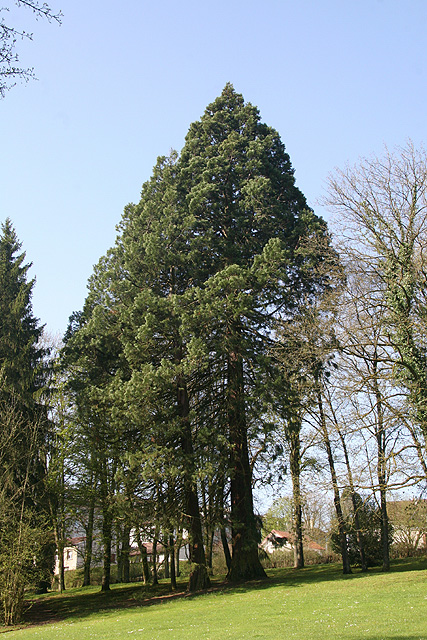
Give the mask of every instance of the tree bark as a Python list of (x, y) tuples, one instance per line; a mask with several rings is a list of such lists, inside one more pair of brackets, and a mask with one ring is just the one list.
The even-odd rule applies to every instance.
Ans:
[[(231, 511), (232, 533), (232, 554), (231, 565), (227, 575), (227, 581), (235, 582), (257, 578), (266, 578), (265, 572), (260, 562), (258, 554), (258, 540), (259, 536), (253, 509), (252, 478), (249, 461), (245, 408), (244, 391), (243, 360), (237, 348), (228, 353), (227, 397), (227, 412), (231, 453)], [(236, 340), (238, 332), (234, 331), (232, 337)]]
[(112, 516), (108, 509), (108, 512), (104, 514), (102, 529), (103, 549), (103, 571), (101, 587), (102, 591), (110, 591), (111, 571), (111, 562), (112, 540)]
[(176, 590), (177, 585), (176, 581), (175, 562), (175, 543), (174, 538), (172, 534), (169, 535), (169, 542), (170, 568), (171, 589)]
[(335, 468), (335, 464), (333, 456), (331, 444), (326, 424), (325, 414), (323, 408), (322, 394), (319, 388), (317, 394), (320, 422), (323, 439), (327, 454), (330, 471), (334, 497), (334, 505), (337, 517), (343, 568), (343, 574), (352, 574), (347, 545), (347, 537), (345, 527), (345, 522), (342, 509), (338, 481)]
[(156, 525), (156, 528), (154, 538), (152, 544), (152, 584), (154, 585), (158, 585), (157, 559), (157, 542), (159, 534), (158, 528)]
[(142, 542), (141, 537), (139, 529), (136, 534), (137, 545), (140, 552), (142, 566), (143, 578), (144, 585), (148, 584), (150, 580), (150, 574), (148, 565), (147, 552), (146, 548)]
[(301, 463), (300, 456), (300, 423), (288, 426), (288, 440), (290, 447), (290, 469), (292, 482), (293, 500), (293, 522), (294, 544), (294, 569), (300, 569), (304, 567), (303, 536), (302, 511), (302, 500), (300, 484)]
[(346, 443), (343, 435), (338, 427), (337, 430), (341, 441), (344, 454), (350, 491), (350, 495), (353, 508), (354, 519), (354, 523), (356, 531), (356, 536), (359, 552), (362, 572), (368, 572), (368, 567), (366, 557), (364, 541), (360, 525), (359, 512), (359, 507), (357, 503), (356, 492), (354, 486), (353, 477)]
[(181, 445), (185, 457), (184, 494), (184, 506), (185, 520), (189, 536), (189, 558), (191, 565), (188, 587), (189, 592), (207, 589), (210, 585), (210, 579), (207, 571), (202, 528), (197, 490), (193, 476), (194, 462), (194, 450), (189, 415), (190, 411), (189, 406), (188, 389), (183, 379), (178, 380), (177, 398), (182, 424), (182, 432)]
[(84, 556), (84, 571), (83, 586), (89, 586), (91, 581), (91, 564), (92, 558), (93, 536), (94, 524), (95, 502), (94, 498), (92, 495), (89, 509), (88, 518), (88, 522), (86, 528), (86, 540)]
[(380, 497), (381, 529), (381, 540), (383, 563), (382, 567), (383, 571), (390, 571), (389, 536), (389, 521), (387, 511), (387, 480), (386, 457), (386, 434), (384, 422), (383, 407), (381, 392), (379, 388), (377, 374), (376, 360), (374, 360), (374, 367), (373, 384), (376, 401), (377, 424), (376, 425), (376, 435), (378, 455), (377, 464), (377, 473)]
[(225, 525), (222, 525), (220, 530), (221, 538), (227, 569), (229, 571), (231, 567), (231, 555), (227, 537)]
[(130, 583), (130, 526), (127, 524), (125, 524), (123, 529), (122, 546), (121, 551), (122, 573), (122, 583)]
[(102, 468), (100, 484), (103, 520), (102, 529), (103, 553), (103, 572), (101, 586), (101, 591), (110, 591), (111, 573), (112, 532), (113, 520), (113, 515), (111, 505), (109, 501), (108, 476), (107, 462), (104, 458), (102, 462)]

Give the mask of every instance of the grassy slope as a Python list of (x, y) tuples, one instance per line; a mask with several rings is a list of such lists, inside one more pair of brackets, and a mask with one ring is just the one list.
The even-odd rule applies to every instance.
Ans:
[(77, 640), (120, 640), (131, 638), (142, 640), (188, 640), (251, 639), (286, 640), (294, 638), (300, 640), (353, 639), (386, 640), (427, 640), (427, 583), (426, 579), (427, 559), (415, 561), (402, 561), (396, 564), (389, 575), (373, 570), (367, 576), (359, 573), (344, 577), (337, 566), (310, 567), (298, 572), (289, 569), (272, 571), (270, 580), (231, 588), (219, 588), (210, 593), (187, 597), (182, 596), (146, 601), (147, 593), (142, 586), (114, 586), (111, 595), (99, 594), (99, 588), (74, 590), (62, 595), (52, 595), (39, 601), (33, 612), (50, 610), (51, 623), (8, 632), (4, 639)]

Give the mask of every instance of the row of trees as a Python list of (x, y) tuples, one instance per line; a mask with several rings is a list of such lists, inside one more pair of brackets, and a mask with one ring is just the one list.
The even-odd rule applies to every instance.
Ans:
[[(103, 590), (109, 590), (112, 538), (119, 545), (121, 578), (128, 579), (131, 530), (144, 558), (143, 538), (163, 543), (169, 553), (172, 585), (175, 579), (173, 556), (185, 529), (188, 533), (191, 566), (189, 590), (208, 587), (214, 531), (220, 530), (230, 581), (265, 577), (258, 555), (259, 523), (253, 509), (253, 483), (279, 480), (286, 466), (292, 482), (296, 567), (303, 567), (303, 491), (309, 471), (320, 481), (327, 471), (335, 508), (344, 572), (350, 572), (348, 505), (352, 504), (355, 536), (362, 569), (368, 568), (359, 492), (368, 492), (379, 500), (383, 567), (389, 567), (388, 492), (394, 488), (422, 482), (426, 479), (425, 245), (426, 158), (409, 145), (397, 154), (367, 161), (358, 171), (348, 170), (331, 179), (329, 205), (337, 210), (345, 224), (334, 249), (325, 222), (314, 214), (295, 185), (291, 163), (277, 132), (260, 121), (258, 110), (228, 86), (189, 129), (182, 153), (159, 158), (150, 180), (143, 185), (140, 203), (126, 206), (114, 247), (99, 261), (90, 280), (83, 311), (73, 314), (52, 374), (48, 377), (45, 351), (38, 346), (41, 330), (31, 313), (30, 295), (33, 282), (26, 283), (26, 269), (10, 221), (3, 228), (4, 271), (22, 292), (5, 298), (3, 317), (16, 321), (10, 330), (2, 326), (1, 359), (5, 394), (13, 379), (13, 404), (7, 396), (3, 414), (12, 406), (18, 442), (35, 444), (17, 455), (16, 504), (27, 519), (47, 515), (61, 559), (70, 521), (79, 517), (86, 530), (85, 584), (89, 584), (95, 518), (100, 519), (103, 549)], [(26, 341), (16, 339), (28, 324)], [(20, 383), (20, 377), (31, 374), (31, 382)], [(231, 555), (226, 531), (231, 530)], [(1, 474), (10, 473), (4, 461)]]

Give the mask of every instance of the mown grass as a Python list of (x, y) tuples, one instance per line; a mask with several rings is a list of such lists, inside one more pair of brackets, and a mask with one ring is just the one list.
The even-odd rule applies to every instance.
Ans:
[(184, 591), (168, 595), (168, 586), (162, 583), (154, 594), (141, 585), (114, 585), (110, 594), (99, 594), (99, 587), (71, 590), (64, 594), (53, 594), (39, 598), (27, 615), (37, 617), (39, 624), (8, 631), (5, 640), (16, 638), (23, 640), (122, 640), (126, 639), (159, 640), (279, 639), (318, 640), (334, 639), (405, 640), (427, 640), (427, 558), (408, 561), (397, 561), (389, 574), (372, 570), (366, 575), (359, 573), (343, 577), (338, 565), (311, 566), (299, 572), (291, 569), (271, 570), (269, 580), (230, 587), (217, 583), (211, 592), (189, 596)]

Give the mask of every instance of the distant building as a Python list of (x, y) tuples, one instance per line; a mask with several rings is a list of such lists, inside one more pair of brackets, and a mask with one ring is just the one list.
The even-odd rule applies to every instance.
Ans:
[[(294, 541), (295, 537), (293, 532), (273, 530), (261, 541), (260, 546), (266, 553), (271, 554), (276, 551), (293, 552), (294, 548)], [(321, 554), (325, 552), (326, 548), (322, 546), (307, 536), (304, 536), (303, 541), (304, 550), (309, 550)]]

